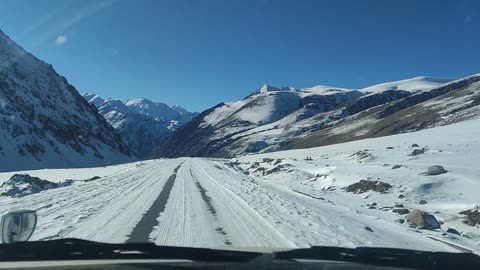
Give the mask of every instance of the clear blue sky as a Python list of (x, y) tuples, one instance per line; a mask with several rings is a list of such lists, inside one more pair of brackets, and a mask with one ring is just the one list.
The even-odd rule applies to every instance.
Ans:
[(279, 86), (307, 87), (318, 84), (357, 88), (377, 83), (423, 75), (450, 78), (457, 78), (480, 72), (480, 1), (472, 0), (443, 1), (405, 0), (401, 1), (335, 0), (187, 0), (123, 0), (116, 1), (88, 0), (0, 0), (0, 28), (24, 48), (49, 63), (82, 92), (94, 92), (103, 96), (123, 99), (143, 97), (200, 111), (220, 102), (240, 99), (264, 83)]

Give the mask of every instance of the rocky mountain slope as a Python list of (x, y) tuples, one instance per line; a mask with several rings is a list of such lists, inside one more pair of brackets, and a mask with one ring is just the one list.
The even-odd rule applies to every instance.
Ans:
[(0, 30), (0, 171), (46, 168), (100, 166), (133, 160), (129, 149), (122, 141), (115, 131), (95, 109), (86, 102), (73, 86), (69, 84), (65, 78), (57, 74), (51, 66), (23, 50)]
[[(300, 146), (300, 139), (317, 131), (321, 134), (323, 129), (376, 107), (412, 97), (422, 96), (422, 102), (430, 99), (437, 95), (431, 93), (451, 80), (428, 77), (417, 77), (410, 79), (385, 83), (357, 90), (325, 86), (316, 86), (311, 88), (299, 89), (288, 87), (276, 87), (265, 85), (240, 101), (220, 104), (202, 113), (189, 123), (172, 134), (172, 136), (151, 153), (151, 157), (201, 156), (224, 157), (231, 157), (239, 154), (275, 151), (281, 149), (288, 149), (300, 147), (311, 147), (337, 142), (333, 140), (323, 143), (310, 141)], [(362, 123), (353, 121), (348, 126), (358, 124)]]
[[(290, 138), (282, 142), (278, 149), (306, 148), (368, 138), (384, 136), (421, 130), (437, 126), (441, 126), (479, 117), (480, 113), (480, 73), (439, 86), (428, 91), (417, 93), (395, 101), (390, 102), (365, 110), (342, 119), (314, 127), (303, 132), (302, 136)], [(322, 119), (314, 119), (310, 120), (321, 124)]]
[(87, 93), (82, 96), (90, 103), (97, 107), (99, 112), (118, 132), (123, 140), (137, 157), (142, 158), (156, 146), (162, 143), (165, 138), (178, 128), (190, 121), (196, 114), (188, 111), (179, 106), (175, 106), (171, 107), (166, 104), (154, 102), (147, 99), (136, 99), (124, 101), (113, 99), (104, 99), (94, 94)]

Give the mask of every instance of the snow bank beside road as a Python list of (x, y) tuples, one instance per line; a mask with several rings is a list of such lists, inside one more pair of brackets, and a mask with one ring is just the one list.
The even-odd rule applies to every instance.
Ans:
[[(358, 212), (393, 223), (406, 217), (392, 212), (396, 204), (406, 209), (419, 209), (433, 214), (442, 223), (442, 229), (435, 232), (421, 231), (425, 234), (432, 234), (462, 243), (467, 241), (472, 249), (480, 250), (480, 225), (470, 226), (464, 223), (466, 217), (458, 213), (465, 210), (472, 209), (480, 203), (480, 168), (477, 163), (480, 158), (480, 119), (406, 134), (363, 140), (340, 144), (308, 149), (284, 151), (239, 158), (235, 166), (238, 170), (273, 184), (285, 186), (292, 190), (296, 190), (314, 197), (320, 197)], [(393, 186), (386, 194), (372, 191), (359, 194), (346, 193), (343, 189), (362, 180), (381, 181)], [(427, 169), (433, 165), (443, 166), (448, 172), (437, 175), (427, 175)], [(449, 227), (458, 230), (463, 236), (442, 235)], [(415, 156), (409, 155), (416, 149), (423, 149), (423, 153)], [(415, 230), (404, 224), (399, 229), (406, 230)]]

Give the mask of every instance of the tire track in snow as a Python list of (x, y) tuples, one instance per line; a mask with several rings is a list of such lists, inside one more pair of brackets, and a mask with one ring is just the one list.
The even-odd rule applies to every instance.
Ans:
[(128, 238), (127, 243), (137, 242), (149, 242), (149, 235), (153, 230), (154, 226), (158, 224), (157, 219), (165, 209), (169, 197), (175, 181), (178, 171), (182, 165), (182, 163), (175, 168), (173, 173), (166, 182), (161, 192), (157, 198), (152, 205), (132, 231)]
[(210, 166), (213, 167), (213, 163), (199, 159), (193, 159), (193, 171), (196, 176), (210, 193), (212, 194), (213, 200), (217, 206), (222, 206), (217, 210), (218, 219), (229, 232), (235, 233), (230, 235), (233, 245), (244, 246), (254, 246), (258, 247), (263, 246), (295, 247), (295, 244), (278, 231), (258, 214), (255, 210), (250, 207), (230, 190), (224, 186), (220, 178), (216, 178), (206, 171)]
[[(218, 222), (217, 212), (214, 206), (213, 207), (212, 199), (211, 197), (207, 195), (207, 191), (206, 190), (194, 176), (192, 171), (190, 167), (190, 173), (192, 178), (200, 193), (202, 199), (205, 203), (207, 207), (207, 210), (213, 215), (214, 219)], [(225, 237), (224, 243), (227, 245), (232, 245), (231, 241), (228, 239), (228, 235), (224, 228), (220, 226), (219, 226), (214, 229), (219, 233), (219, 234)]]

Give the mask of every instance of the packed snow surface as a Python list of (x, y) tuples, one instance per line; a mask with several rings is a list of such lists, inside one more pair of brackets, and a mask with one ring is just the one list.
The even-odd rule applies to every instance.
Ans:
[[(19, 198), (1, 197), (0, 212), (21, 208), (37, 210), (39, 217), (38, 227), (33, 236), (33, 240), (73, 237), (109, 242), (121, 242), (150, 241), (160, 245), (212, 247), (304, 247), (315, 245), (353, 247), (360, 246), (374, 246), (457, 252), (469, 250), (480, 252), (478, 226), (463, 224), (464, 217), (458, 213), (479, 205), (480, 169), (477, 164), (480, 157), (480, 120), (472, 120), (457, 124), (411, 133), (302, 150), (295, 150), (240, 157), (232, 160), (191, 158), (160, 159), (92, 169), (50, 170), (2, 173), (0, 179), (5, 182), (13, 173), (25, 173), (51, 181), (75, 180), (69, 186), (52, 189)], [(409, 226), (408, 222), (400, 223), (407, 216), (391, 211), (398, 208), (410, 210), (419, 209), (434, 215), (441, 225), (441, 229), (427, 230)], [(346, 192), (345, 187), (363, 180), (385, 182), (391, 187), (384, 192), (369, 191), (358, 193)], [(424, 173), (433, 165), (443, 166), (447, 172), (439, 175), (429, 176)], [(423, 149), (425, 153), (415, 156), (409, 155), (416, 149)], [(455, 228), (461, 235), (446, 233), (448, 228)], [(98, 175), (98, 179), (84, 181)]]

